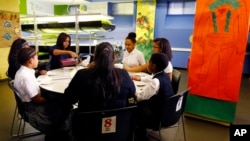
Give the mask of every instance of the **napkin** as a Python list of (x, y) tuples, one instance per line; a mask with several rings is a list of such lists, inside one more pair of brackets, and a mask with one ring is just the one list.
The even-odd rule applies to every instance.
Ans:
[(142, 87), (146, 85), (146, 83), (139, 81), (134, 81), (134, 84), (138, 87)]
[(47, 71), (46, 75), (53, 76), (51, 75), (56, 75), (58, 74), (52, 71)]
[(124, 69), (123, 68), (123, 64), (119, 63), (115, 63), (114, 66), (116, 68)]
[(47, 84), (51, 84), (52, 83), (52, 79), (48, 76), (47, 76), (42, 79), (40, 79), (40, 84), (46, 85)]
[(85, 67), (87, 67), (87, 66), (90, 62), (91, 56), (89, 55), (86, 59), (82, 60), (81, 65)]

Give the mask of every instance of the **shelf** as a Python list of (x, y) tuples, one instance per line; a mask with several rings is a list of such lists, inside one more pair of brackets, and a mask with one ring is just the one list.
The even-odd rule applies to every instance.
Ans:
[[(54, 45), (57, 39), (58, 34), (64, 32), (71, 35), (72, 45), (75, 44), (76, 48), (76, 52), (79, 53), (79, 47), (84, 43), (89, 41), (88, 45), (89, 49), (89, 53), (91, 53), (92, 40), (101, 40), (105, 38), (105, 36), (99, 36), (95, 33), (100, 32), (107, 32), (114, 31), (115, 27), (108, 19), (113, 19), (113, 17), (108, 16), (104, 16), (100, 14), (79, 14), (77, 15), (55, 16), (33, 16), (29, 15), (28, 17), (21, 17), (21, 28), (23, 33), (27, 33), (27, 36), (22, 37), (29, 41), (33, 42), (37, 51), (39, 51), (39, 46), (45, 45), (47, 46)], [(79, 40), (84, 41), (81, 43), (79, 43)]]
[(36, 22), (38, 24), (43, 23), (41, 24), (48, 23), (53, 23), (51, 22), (58, 23), (66, 23), (75, 22), (77, 18), (79, 22), (99, 21), (104, 20), (108, 20), (115, 19), (111, 16), (105, 15), (103, 15), (99, 13), (88, 13), (86, 14), (76, 14), (78, 15), (72, 14), (68, 15), (54, 16), (42, 16), (26, 15), (22, 15), (20, 16), (22, 25), (23, 24), (34, 24)]
[[(96, 36), (92, 37), (85, 37), (71, 38), (71, 41), (73, 41), (77, 39), (82, 40), (91, 40), (89, 39), (94, 40), (98, 40), (109, 39), (113, 39), (111, 38), (105, 38), (105, 36)], [(40, 41), (54, 41), (57, 39), (55, 38), (37, 38), (37, 39), (33, 37), (22, 37), (25, 39), (29, 41), (37, 41), (35, 40)]]
[[(74, 22), (70, 23), (51, 23), (41, 24), (37, 24), (37, 32), (44, 33), (59, 34), (57, 33), (65, 32), (70, 34), (72, 33), (76, 33), (75, 24)], [(88, 22), (79, 22), (79, 28), (78, 33), (81, 34), (87, 34), (95, 32), (103, 32), (112, 31), (115, 29), (115, 25), (110, 25), (102, 24), (101, 21), (92, 21)], [(34, 32), (34, 25), (32, 24), (22, 24), (21, 27), (22, 31), (29, 32)]]

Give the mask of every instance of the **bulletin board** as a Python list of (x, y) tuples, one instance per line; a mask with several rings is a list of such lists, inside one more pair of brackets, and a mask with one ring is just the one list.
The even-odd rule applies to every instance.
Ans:
[(0, 12), (0, 43), (0, 47), (10, 47), (14, 39), (19, 38), (21, 36), (20, 23), (20, 17), (18, 12), (1, 11), (0, 9)]

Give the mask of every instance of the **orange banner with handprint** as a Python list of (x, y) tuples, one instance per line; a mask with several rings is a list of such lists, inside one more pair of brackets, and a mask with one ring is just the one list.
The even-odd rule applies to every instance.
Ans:
[(237, 102), (239, 93), (243, 65), (249, 28), (250, 0), (197, 0), (196, 7), (195, 21), (193, 39), (192, 50), (189, 63), (189, 67), (188, 86), (191, 87), (190, 93), (196, 95), (222, 100), (233, 102)]

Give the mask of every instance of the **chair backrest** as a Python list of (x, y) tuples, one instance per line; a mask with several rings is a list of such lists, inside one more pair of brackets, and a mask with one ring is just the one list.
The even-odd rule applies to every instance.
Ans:
[(70, 117), (71, 132), (73, 136), (74, 140), (79, 141), (85, 140), (88, 141), (124, 141), (128, 140), (131, 136), (130, 136), (133, 131), (134, 127), (133, 128), (134, 124), (133, 113), (134, 111), (137, 106), (129, 106), (129, 107), (107, 110), (98, 111), (82, 112), (78, 111), (78, 109), (74, 109), (71, 114)]
[(14, 80), (9, 80), (8, 83), (9, 88), (13, 91), (14, 91)]
[(161, 119), (161, 127), (167, 127), (173, 125), (178, 122), (179, 119), (182, 115), (183, 114), (186, 102), (187, 95), (190, 89), (191, 88), (189, 88), (167, 99), (164, 105), (163, 110), (162, 116)]
[(24, 110), (24, 105), (21, 99), (16, 93), (14, 86), (14, 80), (10, 80), (8, 83), (9, 86), (13, 92), (15, 97), (16, 103), (18, 110), (19, 114), (23, 117), (21, 118), (24, 118), (25, 121), (27, 121), (27, 117), (26, 119), (24, 115), (26, 114), (24, 114), (25, 108)]
[(52, 57), (53, 56), (49, 55), (49, 59), (45, 67), (47, 71), (48, 70), (51, 70), (51, 63)]
[(172, 75), (172, 79), (171, 83), (172, 81), (172, 87), (175, 95), (176, 94), (177, 94), (179, 87), (181, 76), (181, 72), (175, 69), (173, 69)]

